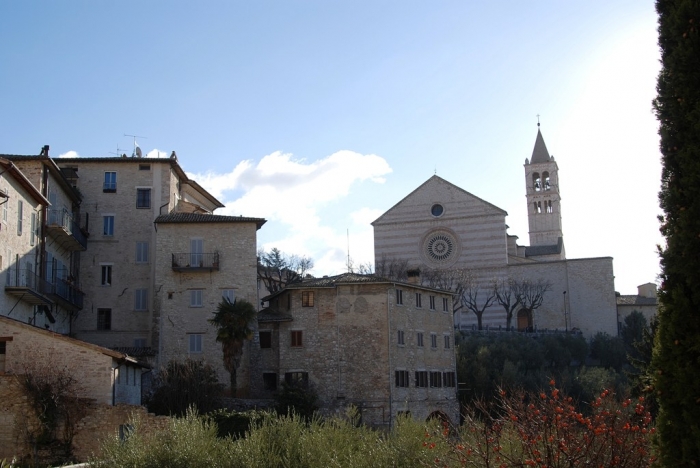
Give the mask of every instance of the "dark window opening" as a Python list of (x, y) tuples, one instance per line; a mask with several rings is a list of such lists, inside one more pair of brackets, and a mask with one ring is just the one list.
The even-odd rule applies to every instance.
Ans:
[(98, 308), (97, 313), (97, 330), (111, 330), (111, 309), (105, 308), (106, 309)]
[(285, 374), (285, 383), (288, 385), (296, 386), (304, 388), (308, 387), (308, 372), (289, 372)]
[(406, 370), (398, 370), (396, 371), (395, 372), (395, 386), (398, 387), (409, 387), (409, 372)]
[(291, 331), (291, 346), (294, 347), (302, 347), (303, 345), (303, 335), (302, 331), (298, 330), (294, 330), (296, 331)]
[(137, 189), (137, 208), (141, 209), (146, 208), (150, 208), (151, 204), (151, 191), (150, 187), (145, 189)]
[(442, 386), (442, 373), (440, 372), (430, 372), (430, 387), (437, 388), (443, 387)]
[(268, 349), (272, 348), (272, 332), (270, 331), (261, 331), (259, 332), (259, 336), (260, 348), (263, 349)]
[(415, 374), (415, 386), (418, 388), (427, 388), (428, 386), (428, 375), (427, 371), (416, 371)]
[(277, 373), (263, 373), (263, 385), (265, 390), (270, 391), (277, 391)]

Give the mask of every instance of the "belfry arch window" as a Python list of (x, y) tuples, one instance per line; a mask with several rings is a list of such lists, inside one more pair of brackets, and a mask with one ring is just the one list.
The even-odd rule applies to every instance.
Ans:
[(542, 209), (541, 202), (534, 202), (534, 213), (542, 213)]
[(542, 176), (543, 182), (543, 186), (545, 191), (547, 191), (551, 189), (550, 181), (550, 177), (548, 172), (543, 172)]
[(547, 200), (546, 202), (545, 200), (546, 213), (553, 213), (552, 201), (551, 200)]
[(542, 189), (542, 182), (540, 176), (540, 174), (536, 172), (537, 173), (533, 173), (533, 187), (535, 191), (541, 191)]

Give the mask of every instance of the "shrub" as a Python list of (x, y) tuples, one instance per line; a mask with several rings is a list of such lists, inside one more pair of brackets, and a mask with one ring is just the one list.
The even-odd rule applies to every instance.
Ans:
[(219, 438), (223, 438), (230, 437), (234, 439), (238, 439), (244, 437), (254, 424), (261, 421), (266, 417), (269, 417), (269, 413), (253, 410), (242, 412), (231, 411), (226, 409), (220, 409), (206, 415), (217, 425), (217, 434)]
[(318, 409), (317, 401), (318, 399), (317, 394), (314, 390), (306, 385), (296, 384), (291, 384), (283, 382), (280, 390), (275, 397), (276, 403), (276, 409), (279, 415), (285, 415), (293, 413), (300, 416), (306, 420), (310, 420)]
[(216, 373), (212, 366), (199, 361), (188, 359), (184, 362), (171, 361), (159, 371), (154, 380), (155, 391), (146, 400), (146, 405), (150, 412), (160, 415), (172, 415), (183, 416), (192, 405), (200, 412), (209, 412), (221, 407), (220, 399), (223, 391), (223, 385), (219, 383)]

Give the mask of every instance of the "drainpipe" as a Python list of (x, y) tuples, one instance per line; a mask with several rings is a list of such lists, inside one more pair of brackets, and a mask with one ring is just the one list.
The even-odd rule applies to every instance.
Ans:
[[(392, 336), (390, 313), (391, 293), (392, 291), (391, 286), (387, 291), (387, 327), (388, 339), (387, 343), (388, 351), (388, 362), (389, 366), (388, 372), (389, 394), (389, 426), (392, 427), (393, 415), (393, 401), (394, 397), (393, 393), (392, 376), (391, 374), (392, 370), (392, 356), (391, 352), (392, 348), (391, 344)], [(396, 284), (393, 284), (394, 288), (396, 287)]]

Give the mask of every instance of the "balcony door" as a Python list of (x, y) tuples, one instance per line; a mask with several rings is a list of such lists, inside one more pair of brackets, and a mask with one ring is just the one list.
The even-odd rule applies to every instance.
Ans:
[(194, 268), (203, 266), (203, 239), (199, 238), (194, 238), (190, 240), (190, 266)]

